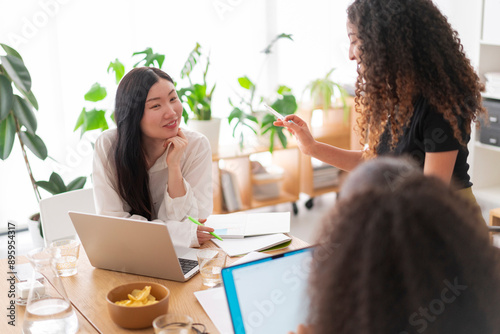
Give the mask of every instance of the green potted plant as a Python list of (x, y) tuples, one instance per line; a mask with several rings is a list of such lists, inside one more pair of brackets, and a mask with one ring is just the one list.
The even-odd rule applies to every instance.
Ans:
[[(275, 136), (277, 135), (283, 147), (287, 147), (287, 139), (282, 130), (282, 128), (276, 127), (272, 124), (273, 116), (261, 111), (261, 107), (264, 97), (257, 97), (256, 92), (256, 83), (250, 80), (248, 76), (243, 76), (238, 78), (238, 85), (244, 90), (242, 94), (236, 92), (239, 99), (235, 104), (230, 98), (229, 100), (232, 110), (228, 118), (229, 124), (233, 126), (233, 137), (238, 137), (239, 148), (242, 150), (244, 145), (244, 134), (250, 131), (259, 136), (269, 136), (269, 149), (271, 153), (274, 149), (274, 144)], [(295, 99), (291, 93), (291, 90), (284, 86), (280, 86), (277, 91), (278, 97), (273, 103), (269, 103), (279, 112), (281, 112), (285, 115), (293, 113), (297, 110), (297, 105)], [(267, 59), (272, 52), (272, 48), (279, 39), (288, 39), (294, 41), (291, 34), (280, 33), (261, 52), (265, 54)], [(257, 117), (260, 113), (263, 117)]]
[[(61, 177), (56, 173), (52, 173), (48, 181), (35, 181), (26, 150), (27, 148), (37, 157), (44, 161), (48, 156), (47, 146), (37, 134), (37, 119), (33, 109), (38, 110), (38, 103), (31, 89), (31, 77), (19, 53), (12, 48), (4, 44), (0, 44), (6, 55), (0, 57), (0, 159), (5, 160), (10, 157), (17, 136), (28, 173), (37, 201), (41, 199), (39, 188), (47, 190), (53, 194), (83, 188), (87, 177), (79, 177), (65, 185)], [(35, 214), (30, 219), (38, 222), (38, 230), (41, 236), (41, 226), (39, 222), (39, 214)]]
[[(254, 128), (258, 125), (258, 120), (255, 114), (254, 104), (256, 85), (246, 76), (244, 76), (237, 79), (240, 87), (245, 90), (243, 94), (239, 96), (240, 101), (235, 105), (229, 97), (228, 101), (232, 108), (233, 108), (228, 118), (228, 123), (233, 126), (232, 136), (235, 138), (238, 137), (238, 141), (240, 149), (243, 150), (244, 144), (244, 137), (245, 130), (252, 131), (256, 136), (258, 131)], [(261, 97), (259, 104), (264, 100)]]
[[(296, 112), (298, 107), (295, 96), (292, 93), (291, 89), (286, 86), (280, 86), (277, 90), (277, 98), (269, 105), (283, 116), (287, 116)], [(285, 128), (274, 126), (272, 122), (276, 121), (276, 117), (272, 114), (266, 113), (262, 119), (260, 124), (261, 130), (261, 135), (268, 133), (270, 137), (269, 142), (269, 150), (272, 154), (275, 144), (275, 137), (277, 136), (283, 148), (287, 147), (288, 140), (284, 132)]]
[[(114, 110), (104, 109), (99, 107), (99, 102), (104, 100), (107, 96), (107, 89), (97, 82), (95, 82), (84, 96), (85, 101), (90, 102), (93, 107), (88, 109), (84, 106), (77, 120), (74, 131), (81, 129), (81, 137), (86, 131), (97, 130), (103, 131), (109, 128), (109, 123), (110, 121), (114, 123)], [(133, 56), (143, 55), (143, 58), (133, 65), (134, 68), (138, 66), (155, 66), (161, 69), (166, 55), (155, 53), (151, 48), (147, 48), (143, 51), (133, 53)], [(116, 59), (108, 64), (107, 73), (114, 72), (116, 85), (117, 85), (125, 74), (125, 66), (117, 59)]]
[[(196, 45), (189, 55), (181, 71), (180, 75), (181, 79), (187, 79), (188, 83), (187, 87), (178, 90), (178, 94), (183, 104), (183, 117), (186, 124), (189, 124), (189, 128), (202, 133), (208, 138), (212, 150), (212, 154), (218, 154), (218, 148), (220, 125), (220, 118), (212, 118), (212, 113), (211, 106), (213, 93), (216, 87), (216, 83), (210, 88), (207, 83), (206, 79), (210, 64), (210, 55), (204, 56), (201, 50), (201, 45), (197, 42)], [(205, 66), (201, 73), (202, 78), (201, 83), (193, 83), (192, 74), (194, 68), (201, 62)]]
[[(349, 107), (346, 102), (346, 96), (348, 95), (345, 89), (339, 84), (331, 79), (331, 75), (336, 68), (332, 68), (324, 77), (312, 81), (305, 87), (304, 92), (308, 90), (310, 94), (311, 101), (314, 109), (322, 109), (324, 112), (324, 119), (328, 117), (327, 113), (334, 109), (339, 109), (339, 104), (343, 109), (343, 121), (347, 122), (349, 118)], [(333, 101), (340, 100), (340, 104)]]

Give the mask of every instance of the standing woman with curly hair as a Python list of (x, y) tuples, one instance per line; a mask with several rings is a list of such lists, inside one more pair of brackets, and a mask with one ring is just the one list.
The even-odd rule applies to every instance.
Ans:
[(451, 27), (446, 18), (430, 0), (355, 0), (348, 8), (347, 30), (350, 41), (349, 57), (358, 63), (358, 76), (356, 87), (355, 107), (358, 114), (357, 125), (366, 148), (362, 151), (345, 150), (315, 141), (304, 121), (295, 115), (287, 115), (285, 122), (277, 121), (274, 125), (287, 127), (296, 137), (300, 149), (304, 153), (345, 170), (350, 171), (365, 159), (382, 155), (410, 155), (419, 163), (426, 175), (434, 175), (448, 184), (452, 183), (473, 199), (467, 161), (468, 152), (467, 144), (470, 139), (471, 124), (484, 112), (480, 92), (484, 88), (465, 53), (457, 32)]

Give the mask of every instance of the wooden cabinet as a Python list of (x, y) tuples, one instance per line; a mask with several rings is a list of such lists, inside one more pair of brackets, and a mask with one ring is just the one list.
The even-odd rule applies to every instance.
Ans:
[(224, 169), (234, 173), (236, 180), (242, 205), (241, 210), (246, 210), (279, 204), (289, 202), (296, 202), (299, 198), (300, 158), (299, 151), (297, 147), (290, 146), (286, 149), (276, 148), (272, 155), (272, 164), (281, 167), (284, 171), (283, 176), (279, 181), (279, 196), (264, 200), (259, 200), (254, 197), (253, 190), (254, 184), (265, 184), (268, 182), (275, 182), (275, 180), (267, 181), (255, 180), (252, 174), (251, 167), (251, 156), (259, 153), (266, 152), (267, 148), (254, 149), (246, 152), (238, 152), (237, 149), (221, 148), (219, 154), (213, 157), (213, 164), (212, 168), (213, 172), (214, 214), (227, 213), (223, 205), (223, 199), (221, 183), (221, 172), (222, 164)]
[[(241, 200), (241, 211), (284, 203), (297, 201), (301, 192), (313, 197), (329, 192), (338, 192), (337, 186), (314, 189), (313, 184), (313, 168), (310, 157), (301, 153), (293, 137), (289, 137), (289, 144), (286, 149), (276, 147), (272, 155), (272, 164), (281, 167), (284, 171), (283, 176), (279, 183), (279, 195), (274, 198), (263, 200), (257, 200), (254, 195), (253, 190), (254, 185), (273, 181), (256, 180), (252, 175), (251, 164), (253, 155), (269, 151), (266, 147), (247, 150), (241, 153), (237, 147), (219, 147), (219, 153), (213, 156), (213, 176), (214, 214), (227, 213), (223, 204), (223, 195), (221, 180), (222, 169), (232, 172), (235, 176)], [(314, 137), (319, 141), (347, 149), (351, 147), (351, 129), (349, 120), (344, 121), (342, 116), (336, 120), (328, 121), (328, 117), (324, 117), (325, 121), (322, 126), (310, 128)], [(310, 124), (312, 117), (312, 110), (301, 110), (297, 113)], [(330, 110), (329, 112), (340, 112)]]
[[(343, 109), (337, 110), (318, 111), (323, 113), (323, 121), (322, 125), (318, 127), (310, 126), (313, 136), (317, 141), (345, 149), (350, 149), (351, 145), (351, 128), (349, 119), (344, 121), (343, 116)], [(311, 157), (301, 153), (300, 155), (301, 167), (301, 171), (300, 186), (301, 192), (313, 197), (319, 196), (326, 193), (338, 191), (338, 185), (315, 188), (313, 180), (313, 173), (314, 171)], [(303, 111), (302, 116), (311, 125), (313, 117), (311, 111)], [(338, 116), (332, 118), (330, 114), (337, 112)], [(351, 110), (351, 114), (353, 114), (353, 110)]]
[(489, 225), (492, 226), (500, 226), (500, 208), (496, 208), (491, 210), (490, 213)]

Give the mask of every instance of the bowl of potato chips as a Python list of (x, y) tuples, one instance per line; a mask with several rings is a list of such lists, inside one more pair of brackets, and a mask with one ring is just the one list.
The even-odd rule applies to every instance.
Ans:
[(151, 327), (154, 319), (159, 316), (167, 313), (170, 294), (170, 290), (161, 284), (150, 282), (135, 282), (124, 284), (116, 287), (107, 293), (107, 300), (108, 310), (112, 320), (119, 326), (124, 328), (135, 329), (146, 328)]

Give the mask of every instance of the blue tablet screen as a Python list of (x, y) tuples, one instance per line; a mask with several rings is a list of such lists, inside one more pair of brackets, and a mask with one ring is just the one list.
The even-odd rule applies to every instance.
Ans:
[(248, 334), (255, 333), (271, 333), (275, 334), (296, 331), (298, 325), (307, 321), (309, 303), (307, 291), (307, 286), (312, 256), (312, 248), (306, 248), (279, 255), (223, 269), (222, 274), (235, 334), (244, 333)]

